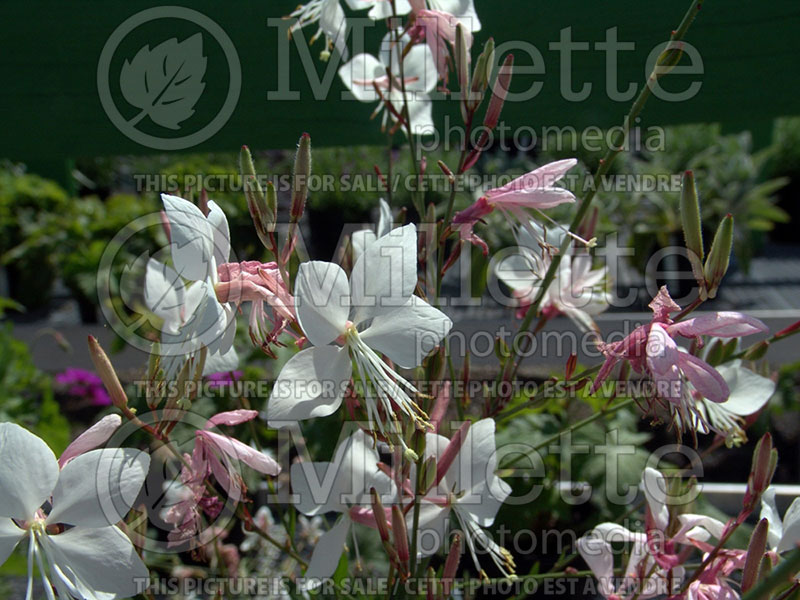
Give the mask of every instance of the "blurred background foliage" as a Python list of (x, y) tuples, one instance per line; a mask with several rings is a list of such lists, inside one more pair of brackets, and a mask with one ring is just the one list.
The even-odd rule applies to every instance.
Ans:
[[(173, 193), (197, 198), (199, 174), (217, 187), (208, 194), (224, 209), (230, 222), (234, 257), (261, 258), (264, 253), (252, 226), (239, 180), (236, 153), (107, 158), (76, 161), (74, 194), (12, 162), (0, 163), (0, 262), (3, 268), (2, 292), (23, 305), (33, 318), (50, 303), (54, 282), (61, 280), (78, 302), (84, 322), (96, 320), (98, 265), (109, 240), (130, 222), (159, 210), (158, 192), (166, 186)], [(617, 157), (612, 175), (666, 177), (694, 169), (703, 211), (704, 234), (710, 238), (723, 215), (734, 214), (736, 224), (735, 261), (746, 272), (753, 256), (761, 251), (768, 239), (783, 243), (798, 243), (788, 223), (798, 212), (796, 197), (800, 189), (800, 118), (787, 118), (776, 121), (772, 144), (755, 151), (749, 132), (723, 136), (717, 125), (690, 125), (666, 128), (658, 151), (648, 151), (645, 139)], [(313, 258), (330, 259), (340, 240), (342, 224), (370, 222), (378, 198), (387, 195), (378, 184), (375, 166), (387, 177), (387, 149), (375, 147), (314, 148), (312, 173), (333, 178), (318, 181), (307, 206), (307, 220), (312, 246), (308, 249)], [(641, 270), (648, 257), (659, 248), (680, 243), (679, 192), (638, 189), (618, 191), (612, 188), (598, 192), (599, 219), (597, 235), (620, 231), (620, 243), (636, 248), (633, 265)], [(594, 151), (587, 151), (578, 132), (547, 136), (530, 152), (487, 151), (475, 167), (484, 182), (495, 176), (517, 176), (551, 160), (576, 156), (581, 164), (570, 184), (580, 196), (605, 150), (602, 141)], [(159, 249), (166, 240), (157, 226), (133, 237), (114, 260), (112, 286), (120, 273), (145, 253)], [(291, 172), (292, 152), (263, 150), (255, 155), (258, 174), (285, 179)], [(494, 248), (513, 244), (511, 233), (498, 215), (491, 215), (481, 233)], [(417, 219), (406, 187), (401, 180), (392, 194), (392, 207), (409, 209), (408, 219)], [(413, 173), (408, 152), (392, 151), (393, 175)], [(455, 207), (466, 207), (482, 189), (459, 191)], [(427, 194), (430, 201), (442, 200), (448, 190), (440, 184)], [(280, 206), (284, 212), (288, 203), (288, 185), (278, 185)], [(548, 216), (566, 222), (569, 206), (548, 211)], [(453, 167), (457, 162), (457, 153), (449, 152), (442, 158)], [(428, 164), (427, 175), (442, 177), (436, 165)]]

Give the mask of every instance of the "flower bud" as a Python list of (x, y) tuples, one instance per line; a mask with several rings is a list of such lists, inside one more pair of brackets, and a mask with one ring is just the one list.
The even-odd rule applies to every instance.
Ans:
[(390, 538), (390, 534), (389, 527), (384, 509), (379, 496), (375, 488), (373, 486), (370, 490), (372, 509), (378, 531), (383, 542), (388, 542)]
[(435, 398), (434, 403), (430, 412), (429, 419), (430, 422), (434, 427), (437, 432), (446, 414), (450, 401), (451, 380), (447, 380), (442, 382), (441, 382)]
[(446, 559), (442, 572), (441, 581), (444, 593), (444, 597), (449, 598), (452, 590), (452, 586), (456, 575), (461, 556), (461, 535), (455, 534)]
[(471, 90), (479, 101), (488, 86), (491, 76), (494, 60), (495, 44), (493, 38), (489, 38), (485, 44), (482, 53), (479, 55), (473, 72)]
[(105, 387), (108, 392), (114, 406), (122, 410), (128, 410), (127, 402), (127, 397), (115, 371), (108, 357), (95, 337), (89, 335), (88, 342), (91, 359)]
[(400, 561), (404, 566), (408, 563), (410, 556), (408, 541), (408, 536), (404, 514), (398, 504), (392, 504), (392, 527), (395, 546)]
[(716, 233), (704, 267), (704, 272), (708, 294), (708, 298), (714, 298), (721, 282), (728, 269), (733, 239), (733, 229), (734, 221), (732, 215), (728, 214), (721, 222)]
[(265, 246), (270, 246), (269, 233), (272, 229), (277, 218), (277, 196), (271, 183), (269, 183), (266, 196), (258, 181), (251, 155), (247, 146), (242, 146), (240, 157), (240, 167), (243, 179), (242, 183), (250, 214), (259, 238)]
[(685, 244), (688, 252), (692, 270), (696, 280), (701, 287), (701, 296), (705, 291), (705, 279), (703, 271), (703, 265), (704, 251), (702, 237), (700, 210), (693, 172), (688, 169), (683, 176), (680, 208)]
[(769, 523), (767, 519), (763, 517), (755, 527), (748, 546), (741, 582), (741, 590), (743, 593), (748, 591), (754, 586), (757, 581), (762, 559), (765, 553), (768, 537)]
[(292, 199), (290, 209), (290, 223), (297, 223), (300, 219), (303, 213), (308, 194), (309, 184), (309, 180), (311, 172), (311, 145), (309, 133), (303, 133), (298, 144), (298, 149), (296, 154), (294, 166)]
[(512, 77), (513, 63), (514, 59), (513, 54), (508, 54), (498, 72), (497, 78), (493, 87), (493, 93), (484, 120), (484, 126), (490, 130), (495, 128), (498, 123), (503, 106), (508, 93)]
[(766, 433), (758, 442), (754, 450), (750, 475), (749, 474), (747, 489), (745, 493), (744, 504), (744, 510), (749, 514), (755, 507), (759, 501), (761, 496), (770, 484), (777, 464), (778, 455), (772, 444), (771, 433)]
[(419, 493), (425, 494), (434, 486), (437, 476), (437, 466), (435, 457), (431, 456), (426, 459), (423, 464), (420, 480), (420, 488)]

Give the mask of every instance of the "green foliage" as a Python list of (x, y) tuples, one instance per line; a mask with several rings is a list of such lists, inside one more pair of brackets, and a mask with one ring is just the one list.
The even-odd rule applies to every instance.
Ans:
[(65, 236), (62, 219), (68, 214), (70, 205), (67, 193), (53, 182), (25, 172), (20, 167), (10, 166), (0, 169), (0, 264), (6, 266), (13, 297), (27, 308), (34, 309), (45, 305), (49, 299), (51, 282), (56, 270), (54, 250)]
[(16, 422), (32, 431), (46, 441), (57, 456), (69, 444), (70, 428), (68, 422), (60, 412), (59, 406), (54, 398), (51, 379), (34, 366), (28, 349), (25, 343), (14, 338), (11, 323), (3, 323), (0, 327), (0, 422)]

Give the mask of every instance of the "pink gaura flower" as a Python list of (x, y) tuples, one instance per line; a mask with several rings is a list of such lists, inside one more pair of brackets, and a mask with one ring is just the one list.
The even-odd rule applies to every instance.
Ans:
[[(202, 514), (214, 520), (226, 503), (212, 492), (205, 481), (212, 475), (226, 493), (228, 501), (238, 502), (242, 498), (246, 488), (238, 470), (239, 461), (260, 473), (273, 476), (280, 472), (280, 466), (274, 459), (236, 439), (211, 430), (220, 425), (234, 426), (257, 418), (258, 411), (241, 409), (219, 413), (208, 420), (203, 429), (195, 431), (195, 443), (192, 455), (184, 454), (185, 463), (180, 474), (180, 481), (167, 488), (168, 505), (162, 513), (162, 519), (176, 528), (168, 535), (172, 546), (191, 540), (201, 533)], [(210, 542), (201, 535), (199, 543), (203, 545)]]
[(620, 342), (601, 344), (601, 349), (606, 358), (592, 386), (592, 392), (597, 391), (619, 361), (627, 361), (636, 372), (648, 376), (655, 384), (655, 395), (670, 402), (674, 413), (678, 415), (686, 428), (704, 417), (696, 409), (689, 389), (684, 384), (687, 379), (702, 397), (717, 403), (725, 402), (731, 393), (725, 380), (717, 370), (701, 359), (679, 348), (675, 340), (678, 335), (693, 339), (700, 345), (704, 335), (728, 338), (745, 336), (766, 331), (767, 327), (758, 319), (736, 312), (714, 312), (675, 323), (670, 315), (682, 309), (671, 298), (666, 287), (662, 287), (649, 306), (653, 311), (652, 321), (637, 328)]
[(555, 186), (555, 183), (577, 164), (577, 159), (566, 159), (547, 164), (516, 179), (504, 186), (490, 190), (469, 207), (459, 212), (454, 216), (452, 226), (459, 231), (461, 239), (479, 246), (488, 255), (488, 247), (485, 242), (473, 232), (474, 226), (496, 209), (500, 210), (513, 225), (517, 222), (526, 227), (530, 220), (526, 213), (528, 209), (542, 210), (552, 208), (561, 204), (575, 202), (575, 196), (568, 190)]
[(263, 263), (256, 261), (245, 261), (238, 263), (223, 263), (217, 267), (218, 279), (215, 289), (219, 301), (223, 303), (229, 302), (238, 307), (248, 301), (251, 305), (249, 328), (251, 340), (267, 354), (274, 358), (272, 346), (283, 346), (277, 339), (295, 319), (294, 300), (282, 279), (279, 268), (275, 262)]

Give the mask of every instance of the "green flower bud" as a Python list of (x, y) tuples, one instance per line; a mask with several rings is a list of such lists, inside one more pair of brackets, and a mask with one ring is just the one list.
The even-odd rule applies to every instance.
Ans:
[(709, 253), (704, 266), (704, 274), (709, 298), (714, 298), (721, 282), (728, 269), (733, 239), (733, 231), (734, 221), (732, 215), (728, 214), (721, 222), (716, 233)]

